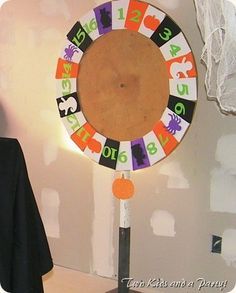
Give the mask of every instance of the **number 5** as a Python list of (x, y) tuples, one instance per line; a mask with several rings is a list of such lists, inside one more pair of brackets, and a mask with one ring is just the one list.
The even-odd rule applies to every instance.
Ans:
[[(189, 95), (189, 89), (188, 85), (184, 84), (179, 85), (178, 83), (177, 88), (178, 93), (182, 96), (185, 95)], [(181, 89), (180, 87), (181, 85)]]

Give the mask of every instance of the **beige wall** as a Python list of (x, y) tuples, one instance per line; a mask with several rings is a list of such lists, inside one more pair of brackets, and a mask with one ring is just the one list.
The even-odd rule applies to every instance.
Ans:
[[(64, 266), (113, 278), (117, 273), (117, 241), (119, 209), (118, 203), (111, 194), (111, 186), (114, 172), (90, 161), (73, 148), (65, 138), (67, 136), (59, 118), (55, 100), (56, 93), (54, 76), (57, 62), (66, 34), (75, 22), (86, 12), (103, 1), (46, 0), (22, 1), (10, 0), (1, 7), (0, 14), (0, 48), (1, 52), (0, 99), (0, 136), (18, 137), (24, 151), (32, 184), (45, 225), (55, 263)], [(235, 202), (236, 178), (236, 165), (235, 152), (236, 146), (235, 117), (222, 115), (215, 103), (207, 101), (204, 86), (204, 67), (199, 62), (202, 45), (199, 31), (196, 24), (193, 0), (153, 0), (151, 3), (165, 10), (180, 26), (190, 43), (196, 58), (199, 75), (199, 99), (192, 127), (179, 147), (166, 159), (151, 168), (131, 174), (136, 187), (136, 193), (132, 203), (131, 276), (138, 280), (147, 280), (151, 278), (162, 278), (169, 282), (183, 280), (195, 282), (195, 291), (199, 284), (196, 280), (200, 278), (213, 281), (228, 280), (226, 293), (233, 289), (236, 277), (236, 206)], [(223, 236), (223, 250), (221, 255), (211, 253), (211, 234)], [(203, 292), (211, 292), (210, 288)]]

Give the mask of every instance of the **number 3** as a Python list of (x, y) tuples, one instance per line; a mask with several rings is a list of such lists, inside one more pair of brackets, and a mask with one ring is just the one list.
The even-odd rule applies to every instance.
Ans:
[(161, 34), (160, 32), (159, 34), (160, 38), (164, 40), (165, 41), (167, 41), (171, 38), (172, 34), (171, 30), (169, 28), (165, 27), (164, 30), (165, 31)]

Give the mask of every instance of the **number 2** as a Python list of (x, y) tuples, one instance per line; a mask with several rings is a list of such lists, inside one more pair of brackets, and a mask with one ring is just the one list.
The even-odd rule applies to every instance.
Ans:
[(138, 23), (140, 22), (140, 17), (142, 13), (140, 12), (142, 11), (137, 10), (133, 10), (132, 13), (136, 15), (129, 19), (132, 21)]

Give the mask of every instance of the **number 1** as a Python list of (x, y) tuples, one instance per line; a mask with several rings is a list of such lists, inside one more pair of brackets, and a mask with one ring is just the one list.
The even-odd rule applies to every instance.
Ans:
[(124, 10), (125, 9), (121, 8), (117, 10), (119, 11), (119, 16), (118, 20), (124, 20), (125, 19), (124, 14)]

